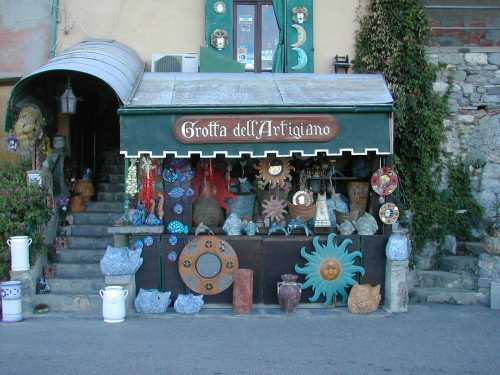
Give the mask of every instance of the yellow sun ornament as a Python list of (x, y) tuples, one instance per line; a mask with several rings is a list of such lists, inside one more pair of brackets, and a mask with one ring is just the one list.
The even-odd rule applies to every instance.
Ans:
[(259, 170), (259, 174), (255, 177), (264, 180), (265, 185), (269, 183), (271, 189), (277, 185), (282, 186), (287, 178), (291, 181), (292, 177), (289, 173), (294, 170), (296, 168), (290, 165), (289, 164), (292, 158), (282, 158), (271, 157), (264, 159), (259, 159), (259, 165), (254, 166), (255, 169)]
[(313, 242), (315, 250), (311, 254), (307, 253), (305, 247), (301, 249), (301, 256), (309, 262), (303, 267), (295, 266), (295, 271), (306, 275), (306, 281), (302, 286), (302, 290), (312, 286), (314, 292), (314, 296), (308, 299), (312, 302), (316, 302), (321, 295), (325, 295), (326, 299), (324, 306), (330, 305), (337, 294), (342, 294), (344, 303), (348, 297), (345, 289), (357, 283), (353, 278), (355, 272), (359, 272), (362, 275), (366, 274), (364, 268), (353, 264), (357, 256), (362, 257), (362, 253), (358, 251), (347, 253), (346, 246), (353, 243), (350, 239), (345, 239), (339, 247), (334, 241), (336, 234), (329, 234), (326, 246), (319, 243), (320, 236), (314, 237)]

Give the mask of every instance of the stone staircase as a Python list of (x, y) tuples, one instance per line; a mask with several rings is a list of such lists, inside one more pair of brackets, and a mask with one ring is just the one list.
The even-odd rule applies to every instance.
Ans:
[(445, 303), (465, 305), (476, 304), (489, 304), (489, 290), (480, 283), (485, 280), (480, 276), (481, 272), (480, 267), (480, 258), (483, 253), (486, 255), (483, 243), (465, 243), (459, 244), (456, 255), (449, 255), (445, 256), (441, 259), (437, 270), (421, 269), (417, 269), (414, 273), (414, 277), (415, 287), (409, 292), (410, 302), (428, 302)]
[(48, 279), (51, 293), (35, 295), (35, 304), (42, 303), (48, 304), (52, 311), (71, 311), (98, 315), (102, 313), (102, 300), (98, 292), (105, 287), (104, 276), (101, 271), (99, 263), (108, 245), (113, 245), (114, 240), (112, 235), (107, 232), (107, 228), (113, 225), (115, 220), (121, 217), (123, 212), (124, 190), (124, 169), (123, 158), (116, 157), (116, 153), (106, 154), (104, 165), (99, 177), (99, 182), (96, 187), (97, 201), (84, 202), (86, 208), (84, 213), (70, 213), (73, 219), (71, 225), (60, 228), (68, 235), (68, 247), (57, 251), (56, 276)]

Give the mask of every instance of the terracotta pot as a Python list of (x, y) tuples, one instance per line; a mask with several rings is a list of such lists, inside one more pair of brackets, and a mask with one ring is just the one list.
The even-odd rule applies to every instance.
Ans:
[(282, 311), (288, 313), (295, 312), (298, 305), (300, 301), (301, 296), (302, 284), (296, 282), (298, 276), (294, 274), (282, 274), (281, 277), (283, 281), (277, 283), (277, 288), (278, 300)]
[(85, 180), (81, 179), (76, 182), (74, 190), (75, 190), (75, 193), (81, 197), (82, 201), (90, 201), (92, 197), (93, 197), (95, 193), (95, 189), (92, 180)]
[(360, 217), (366, 212), (370, 185), (368, 181), (349, 181), (347, 184), (348, 190), (350, 210), (352, 212), (358, 211), (358, 217)]

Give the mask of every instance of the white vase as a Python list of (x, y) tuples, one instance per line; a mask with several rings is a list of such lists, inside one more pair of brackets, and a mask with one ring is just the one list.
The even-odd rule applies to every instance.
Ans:
[(100, 294), (103, 300), (103, 317), (105, 322), (112, 323), (123, 322), (126, 314), (125, 304), (125, 300), (128, 295), (128, 290), (123, 290), (123, 287), (119, 286), (107, 286), (104, 290), (100, 290), (99, 294)]
[(31, 238), (27, 236), (12, 236), (8, 241), (7, 239), (7, 243), (11, 248), (11, 267), (12, 271), (25, 271), (30, 269), (29, 258), (29, 246), (32, 242)]
[(0, 291), (2, 299), (2, 322), (17, 322), (23, 320), (22, 313), (22, 288), (21, 281), (8, 281), (0, 283)]

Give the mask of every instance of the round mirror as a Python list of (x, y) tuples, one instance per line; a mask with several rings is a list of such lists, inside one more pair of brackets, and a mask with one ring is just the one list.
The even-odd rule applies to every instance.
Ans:
[(269, 164), (269, 173), (274, 176), (279, 176), (283, 171), (283, 164), (282, 160), (276, 158), (272, 160), (271, 160)]
[(196, 269), (199, 274), (200, 275), (205, 278), (212, 278), (216, 276), (220, 273), (222, 265), (220, 259), (215, 254), (209, 253), (205, 253), (198, 257), (196, 264)]

